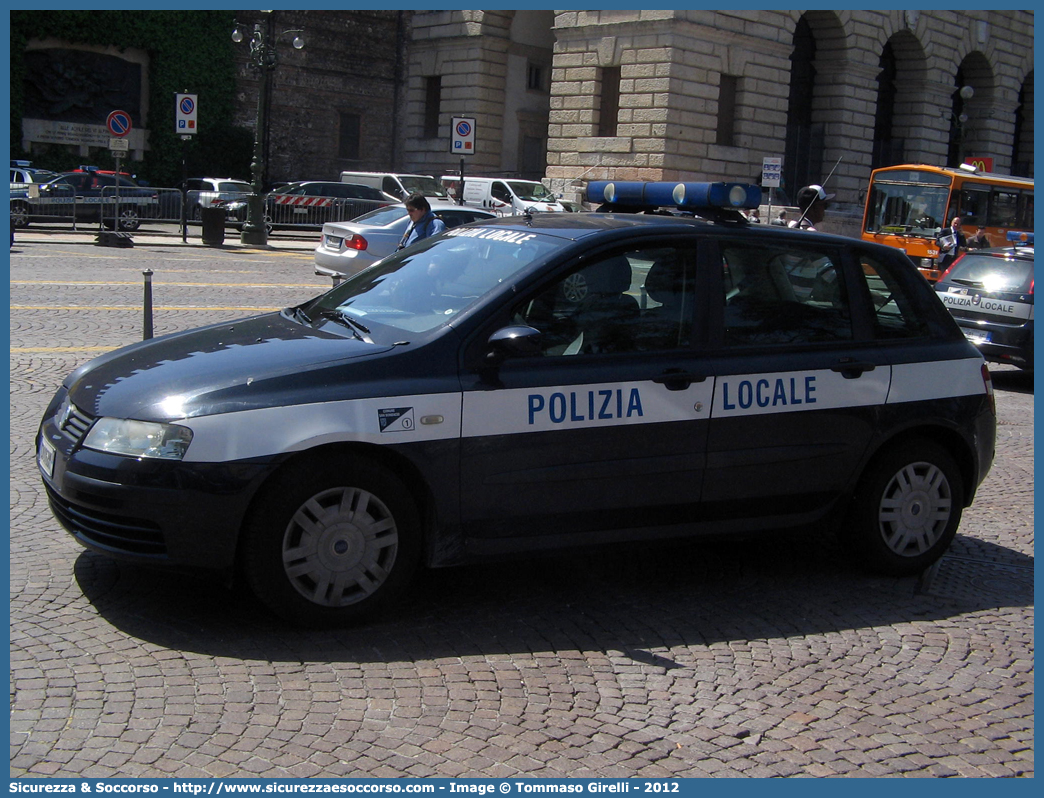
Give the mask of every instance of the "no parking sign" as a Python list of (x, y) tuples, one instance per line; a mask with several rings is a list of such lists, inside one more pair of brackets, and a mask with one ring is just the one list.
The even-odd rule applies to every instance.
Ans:
[(194, 135), (197, 131), (197, 115), (198, 107), (196, 94), (176, 94), (176, 133), (180, 135)]
[(475, 122), (474, 118), (453, 118), (452, 123), (452, 129), (451, 152), (462, 155), (473, 154), (475, 150)]
[(108, 115), (106, 123), (111, 136), (121, 138), (128, 135), (132, 128), (132, 123), (130, 115), (126, 111), (118, 110), (114, 110)]

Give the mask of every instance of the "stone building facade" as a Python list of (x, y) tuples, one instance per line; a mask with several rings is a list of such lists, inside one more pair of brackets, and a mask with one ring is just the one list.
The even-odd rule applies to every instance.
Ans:
[[(513, 11), (435, 11), (414, 13), (407, 71), (405, 168), (436, 174), (460, 169), (449, 149), (451, 117), (474, 117), (477, 131), (476, 154), (466, 159), (468, 173), (545, 177), (552, 189), (575, 197), (581, 184), (594, 179), (687, 180), (753, 180), (760, 176), (763, 157), (784, 157), (785, 191), (828, 179), (836, 196), (834, 225), (844, 229), (859, 212), (872, 167), (909, 162), (955, 165), (969, 156), (992, 162), (994, 171), (1033, 175), (1033, 11), (792, 11), (667, 10)], [(544, 174), (524, 157), (524, 139), (540, 136), (543, 107), (547, 113)], [(551, 62), (546, 84), (538, 75)]]
[[(253, 129), (258, 110), (259, 72), (251, 63), (249, 43), (255, 24), (268, 25), (278, 52), (278, 67), (269, 73), (266, 98), (267, 138), (263, 143), (266, 183), (295, 180), (338, 180), (341, 170), (382, 170), (401, 162), (404, 137), (405, 98), (403, 93), (411, 11), (338, 11), (282, 10), (264, 13), (244, 11), (235, 12), (245, 39), (234, 48), (237, 78), (235, 121), (244, 128)], [(299, 31), (305, 45), (298, 51), (292, 47), (293, 36), (283, 31)]]

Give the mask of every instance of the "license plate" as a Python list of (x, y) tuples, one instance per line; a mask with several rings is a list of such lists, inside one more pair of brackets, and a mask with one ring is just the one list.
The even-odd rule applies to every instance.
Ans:
[(990, 342), (991, 336), (989, 332), (969, 331), (965, 331), (965, 335), (966, 339), (975, 344), (986, 343)]
[(331, 236), (327, 236), (327, 246), (332, 249), (340, 249), (342, 242), (342, 238), (338, 237)]
[(45, 439), (41, 437), (38, 453), (38, 464), (41, 471), (48, 477), (52, 477), (54, 468), (55, 456), (55, 448)]

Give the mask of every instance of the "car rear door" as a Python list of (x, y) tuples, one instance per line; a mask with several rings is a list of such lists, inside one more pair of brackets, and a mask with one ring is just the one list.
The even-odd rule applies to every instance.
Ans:
[(709, 430), (702, 514), (722, 522), (770, 518), (773, 526), (783, 517), (810, 520), (846, 489), (878, 427), (880, 412), (888, 397), (891, 375), (886, 352), (875, 342), (858, 333), (852, 304), (854, 269), (846, 272), (843, 249), (816, 238), (783, 234), (777, 237), (723, 237), (704, 249), (707, 267), (719, 280), (709, 307), (710, 333), (703, 366), (715, 379), (712, 419)]

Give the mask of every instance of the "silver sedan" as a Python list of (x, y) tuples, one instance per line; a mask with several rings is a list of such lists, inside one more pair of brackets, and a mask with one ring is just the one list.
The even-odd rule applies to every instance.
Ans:
[[(323, 225), (321, 240), (314, 252), (316, 273), (336, 280), (353, 275), (394, 252), (410, 224), (405, 205), (401, 203), (377, 209), (348, 222), (328, 222)], [(497, 218), (495, 213), (479, 208), (431, 200), (431, 209), (449, 228), (473, 221)]]

